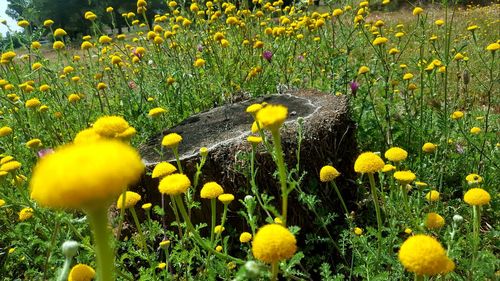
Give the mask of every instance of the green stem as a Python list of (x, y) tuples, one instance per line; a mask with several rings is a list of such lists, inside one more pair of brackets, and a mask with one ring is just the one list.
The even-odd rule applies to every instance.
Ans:
[(377, 191), (375, 184), (374, 176), (373, 173), (369, 173), (368, 175), (370, 183), (371, 189), (371, 191), (373, 198), (376, 213), (377, 221), (378, 233), (377, 233), (379, 245), (378, 250), (379, 257), (380, 255), (382, 244), (382, 234), (381, 236), (382, 228), (382, 221), (381, 217), (379, 204), (378, 200)]
[(95, 242), (96, 259), (97, 269), (97, 280), (102, 281), (111, 281), (115, 280), (114, 271), (114, 259), (112, 246), (110, 242), (108, 228), (107, 209), (104, 207), (100, 207), (91, 210), (87, 210), (87, 214), (89, 219), (90, 225), (92, 229)]
[(224, 204), (223, 215), (222, 214), (221, 225), (221, 232), (217, 233), (216, 235), (215, 242), (215, 246), (218, 242), (219, 238), (220, 238), (222, 233), (222, 229), (225, 223), (225, 221), (227, 216), (228, 204)]
[(147, 254), (148, 250), (145, 237), (144, 236), (135, 210), (134, 207), (129, 208), (129, 209), (131, 213), (139, 235), (141, 240), (141, 247)]
[(60, 274), (58, 278), (58, 281), (63, 281), (67, 280), (70, 269), (71, 264), (72, 262), (72, 258), (66, 258), (62, 269)]
[(178, 228), (179, 234), (179, 236), (182, 240), (182, 232), (181, 223), (177, 208), (175, 202), (174, 196), (172, 195), (170, 195), (170, 198), (172, 206), (171, 206), (174, 213)]
[(172, 148), (174, 156), (175, 156), (176, 161), (178, 168), (179, 173), (183, 174), (182, 166), (180, 160), (178, 151), (178, 147), (177, 146), (173, 148)]
[(346, 217), (349, 215), (349, 212), (346, 205), (340, 192), (335, 182), (333, 181), (331, 181), (331, 184), (335, 190), (338, 196), (345, 213)]
[(275, 151), (275, 159), (278, 169), (280, 183), (281, 187), (282, 205), (282, 220), (284, 225), (286, 226), (287, 214), (288, 197), (286, 169), (283, 156), (283, 152), (281, 144), (281, 139), (280, 134), (278, 130), (274, 131), (273, 129), (272, 134)]
[(214, 238), (214, 232), (216, 221), (216, 200), (217, 199), (213, 198), (211, 200), (211, 236), (210, 242), (213, 244)]
[(277, 261), (272, 263), (272, 275), (271, 280), (274, 281), (278, 280), (279, 266), (279, 261), (278, 263)]

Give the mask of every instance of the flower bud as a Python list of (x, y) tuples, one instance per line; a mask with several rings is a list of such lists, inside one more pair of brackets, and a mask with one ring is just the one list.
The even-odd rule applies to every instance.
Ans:
[(458, 224), (459, 222), (460, 224), (463, 220), (463, 217), (460, 215), (457, 214), (453, 216), (453, 221)]
[(80, 244), (78, 242), (71, 240), (66, 240), (62, 245), (62, 251), (66, 258), (70, 259), (74, 257), (76, 255)]

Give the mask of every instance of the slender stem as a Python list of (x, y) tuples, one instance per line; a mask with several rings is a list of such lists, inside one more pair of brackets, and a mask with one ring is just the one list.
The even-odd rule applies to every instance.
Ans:
[(97, 269), (97, 280), (102, 281), (111, 281), (115, 280), (114, 271), (115, 270), (114, 263), (114, 259), (112, 246), (110, 242), (108, 228), (107, 209), (104, 207), (100, 207), (91, 210), (87, 210), (87, 214), (89, 219), (90, 225), (92, 229), (95, 242), (96, 259)]
[(182, 166), (180, 160), (178, 151), (178, 147), (177, 146), (173, 148), (172, 149), (173, 153), (175, 157), (176, 161), (178, 168), (177, 166), (179, 173), (183, 174), (181, 173), (183, 173)]
[(332, 186), (335, 190), (338, 196), (345, 213), (346, 217), (349, 215), (349, 212), (346, 205), (340, 192), (335, 182), (333, 181), (331, 181), (331, 184)]
[(222, 233), (222, 229), (225, 223), (225, 221), (227, 216), (228, 204), (224, 204), (223, 215), (222, 214), (221, 225), (221, 230), (220, 232), (216, 234), (215, 243), (216, 245), (218, 242), (219, 238), (220, 238)]
[(182, 238), (182, 231), (180, 218), (178, 213), (176, 203), (175, 205), (175, 200), (173, 195), (170, 195), (171, 205), (172, 209), (174, 213), (178, 228), (179, 233), (179, 237)]
[(72, 258), (66, 258), (62, 269), (60, 274), (58, 278), (58, 281), (63, 281), (67, 280), (70, 269), (71, 264), (72, 262)]
[(287, 184), (287, 180), (286, 169), (283, 157), (283, 153), (281, 143), (281, 139), (280, 135), (279, 130), (272, 131), (273, 142), (275, 151), (275, 159), (278, 169), (280, 183), (281, 187), (282, 205), (282, 220), (284, 225), (286, 225), (287, 215), (288, 195)]
[(216, 200), (217, 199), (213, 198), (211, 200), (211, 236), (210, 241), (213, 245), (214, 237), (214, 232), (216, 221)]
[(377, 234), (379, 242), (378, 253), (380, 257), (380, 255), (382, 244), (382, 237), (381, 233), (382, 229), (382, 221), (381, 217), (379, 204), (378, 200), (377, 191), (375, 184), (374, 175), (371, 173), (368, 174), (371, 188), (371, 191), (373, 198), (376, 213), (377, 221), (378, 232)]
[(131, 213), (139, 235), (141, 240), (141, 247), (147, 254), (148, 250), (148, 249), (145, 237), (142, 231), (142, 229), (135, 210), (134, 207), (129, 208), (129, 209)]
[(274, 281), (278, 280), (279, 267), (279, 263), (280, 262), (276, 261), (274, 262), (273, 262), (271, 266), (272, 266), (272, 275), (271, 280)]

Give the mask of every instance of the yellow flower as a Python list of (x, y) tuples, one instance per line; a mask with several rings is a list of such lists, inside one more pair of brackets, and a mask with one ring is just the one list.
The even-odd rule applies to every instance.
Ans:
[(17, 24), (19, 27), (25, 28), (29, 26), (30, 25), (28, 21), (24, 20), (19, 21)]
[(6, 201), (2, 199), (0, 199), (0, 207), (4, 206), (5, 205)]
[(416, 175), (413, 172), (409, 171), (398, 171), (394, 173), (394, 177), (400, 184), (404, 185), (408, 184), (412, 182), (416, 179)]
[(137, 204), (137, 202), (141, 200), (141, 195), (140, 195), (137, 193), (129, 191), (126, 191), (125, 194), (125, 205), (122, 205), (123, 201), (123, 193), (121, 194), (120, 195), (116, 203), (117, 209), (121, 209), (123, 206), (125, 209), (133, 207)]
[(40, 139), (36, 138), (34, 139), (32, 139), (27, 142), (26, 143), (26, 147), (31, 148), (36, 148), (42, 145), (42, 143)]
[(362, 235), (363, 231), (364, 230), (358, 227), (355, 227), (354, 229), (354, 233), (359, 236)]
[(470, 129), (470, 133), (472, 134), (476, 134), (476, 135), (480, 133), (481, 131), (482, 130), (478, 127), (474, 127)]
[(358, 75), (361, 75), (366, 73), (370, 71), (370, 69), (366, 66), (361, 66), (358, 71)]
[(439, 19), (435, 21), (435, 23), (437, 26), (441, 26), (445, 24), (445, 21), (441, 19)]
[(269, 224), (260, 228), (253, 239), (252, 248), (252, 252), (255, 258), (266, 263), (274, 263), (282, 260), (291, 258), (295, 253), (297, 249), (295, 237), (288, 229), (278, 224)]
[(144, 170), (144, 165), (137, 151), (128, 145), (121, 142), (109, 140), (86, 143), (70, 144), (57, 148), (55, 152), (40, 159), (34, 169), (30, 183), (31, 197), (42, 205), (47, 207), (77, 209), (103, 205), (118, 197), (127, 186), (138, 181)]
[(469, 190), (464, 194), (464, 198), (463, 198), (466, 203), (472, 206), (480, 206), (488, 204), (490, 202), (491, 198), (490, 194), (485, 190), (481, 188), (473, 188)]
[(332, 181), (339, 176), (340, 176), (340, 174), (333, 166), (327, 165), (325, 166), (323, 166), (320, 171), (320, 180), (323, 182), (328, 182)]
[(464, 55), (460, 53), (458, 53), (454, 56), (454, 60), (458, 61), (464, 59)]
[(452, 113), (451, 117), (453, 120), (457, 120), (462, 118), (464, 115), (465, 114), (461, 111), (456, 111)]
[(171, 174), (177, 171), (177, 168), (173, 165), (167, 162), (161, 162), (157, 164), (153, 170), (152, 174), (152, 178), (162, 178)]
[(175, 133), (171, 133), (163, 137), (162, 142), (162, 146), (164, 146), (168, 148), (176, 148), (181, 141), (182, 141), (182, 137), (179, 134)]
[(89, 266), (84, 264), (76, 264), (71, 270), (68, 276), (68, 281), (90, 281), (94, 278), (95, 274), (95, 270)]
[(425, 222), (425, 226), (429, 229), (438, 229), (444, 226), (445, 222), (444, 218), (438, 214), (433, 212), (427, 214)]
[(403, 80), (409, 80), (413, 78), (415, 76), (411, 73), (405, 73), (403, 77)]
[(164, 240), (159, 243), (160, 247), (164, 249), (168, 248), (168, 247), (171, 243), (171, 241), (169, 240)]
[(212, 199), (216, 198), (220, 195), (224, 193), (224, 191), (223, 189), (218, 183), (214, 182), (209, 182), (205, 184), (204, 185), (200, 192), (200, 197), (204, 199)]
[(473, 32), (480, 27), (476, 25), (472, 25), (470, 26), (469, 27), (468, 25), (467, 30)]
[(75, 143), (84, 143), (97, 141), (102, 139), (101, 135), (100, 135), (92, 128), (88, 128), (78, 132), (73, 141)]
[(120, 65), (118, 64), (122, 63), (122, 60), (120, 56), (114, 55), (111, 58), (111, 63), (115, 65)]
[(80, 100), (82, 98), (77, 94), (73, 94), (75, 93), (71, 94), (68, 96), (68, 100), (70, 103), (74, 103)]
[(58, 50), (62, 49), (66, 46), (65, 45), (62, 41), (55, 41), (53, 44), (53, 49)]
[(381, 158), (376, 154), (372, 152), (365, 152), (358, 156), (358, 157), (355, 162), (354, 166), (354, 170), (358, 173), (374, 173), (379, 171), (383, 168), (385, 164)]
[(375, 46), (381, 45), (387, 43), (388, 41), (388, 39), (384, 37), (378, 37), (371, 43)]
[(215, 250), (218, 252), (222, 252), (223, 248), (221, 245), (217, 245), (219, 246), (216, 246)]
[(200, 58), (199, 58), (197, 59), (196, 59), (193, 65), (196, 67), (201, 67), (205, 65), (206, 61), (204, 59)]
[(87, 11), (86, 13), (85, 11), (84, 18), (91, 21), (92, 21), (96, 19), (97, 17), (93, 12), (89, 11)]
[(14, 158), (14, 157), (9, 155), (7, 156), (6, 156), (0, 159), (0, 165), (2, 165), (15, 159)]
[(104, 116), (95, 121), (93, 127), (94, 131), (102, 137), (107, 138), (113, 138), (126, 139), (134, 135), (135, 131), (123, 117), (117, 116)]
[(472, 173), (466, 176), (466, 181), (470, 184), (475, 184), (480, 183), (484, 180), (483, 179), (480, 175)]
[(45, 27), (50, 27), (53, 23), (54, 25), (54, 21), (50, 19), (48, 19), (44, 21), (43, 24)]
[(258, 136), (249, 136), (248, 138), (247, 136), (247, 141), (251, 143), (253, 145), (257, 145), (261, 143), (262, 142), (262, 138)]
[(34, 62), (31, 68), (33, 71), (40, 69), (43, 65), (39, 62), (35, 62), (35, 64)]
[(407, 151), (401, 148), (397, 147), (392, 147), (386, 151), (384, 155), (386, 159), (390, 160), (388, 161), (398, 162), (402, 161), (406, 159), (408, 155)]
[(435, 152), (435, 151), (437, 147), (438, 146), (432, 143), (429, 142), (425, 143), (422, 147), (422, 151), (427, 153), (431, 153)]
[(81, 43), (81, 49), (83, 50), (87, 50), (93, 47), (94, 46), (91, 42), (85, 41)]
[(146, 203), (142, 205), (141, 208), (147, 211), (151, 209), (152, 205), (152, 203)]
[(332, 13), (333, 16), (339, 16), (343, 14), (343, 10), (341, 9), (334, 9)]
[(246, 243), (250, 242), (252, 238), (252, 234), (248, 232), (244, 232), (240, 234), (239, 241), (242, 243)]
[(112, 39), (109, 36), (103, 35), (101, 36), (100, 36), (98, 41), (100, 42), (98, 43), (105, 44), (111, 43)]
[(57, 37), (62, 37), (68, 34), (66, 32), (65, 30), (61, 28), (57, 28), (54, 32), (54, 36)]
[(13, 129), (7, 126), (5, 126), (0, 128), (0, 137), (4, 137), (12, 133)]
[(384, 173), (391, 172), (389, 171), (393, 171), (397, 168), (396, 167), (390, 164), (385, 164), (381, 171)]
[(422, 13), (423, 13), (424, 10), (420, 7), (415, 7), (412, 12), (412, 13), (414, 16), (419, 15)]
[(453, 263), (446, 255), (446, 251), (438, 241), (433, 237), (420, 234), (409, 237), (402, 245), (398, 254), (398, 258), (405, 268), (407, 270), (421, 276), (425, 275), (430, 276), (437, 275), (445, 272), (449, 263)]
[(260, 104), (256, 103), (251, 105), (246, 108), (246, 112), (251, 114), (254, 115), (261, 109), (264, 107)]
[(37, 98), (34, 98), (27, 100), (25, 104), (26, 107), (29, 108), (35, 108), (41, 105), (41, 103), (39, 99)]
[(34, 212), (32, 208), (31, 208), (25, 207), (27, 208), (23, 208), (18, 214), (18, 220), (20, 221), (24, 221), (32, 217)]
[(257, 112), (256, 117), (257, 122), (263, 126), (261, 128), (269, 129), (271, 131), (277, 132), (286, 119), (288, 114), (288, 108), (282, 105), (268, 105), (263, 108)]
[(165, 177), (160, 181), (158, 189), (159, 189), (160, 193), (170, 195), (176, 195), (181, 194), (186, 192), (187, 190), (191, 185), (191, 183), (189, 179), (186, 175), (182, 174), (172, 174)]
[(214, 227), (214, 233), (219, 234), (221, 234), (225, 229), (223, 226), (219, 225), (218, 225)]
[(156, 108), (151, 109), (148, 114), (148, 116), (153, 117), (157, 117), (166, 112), (167, 112), (167, 110), (160, 107), (156, 107)]
[(37, 41), (33, 41), (31, 44), (31, 48), (34, 49), (39, 49), (41, 47), (41, 43)]
[(0, 166), (0, 171), (11, 172), (18, 169), (22, 166), (20, 162), (16, 161), (10, 161), (6, 163), (5, 163)]
[(232, 202), (234, 199), (235, 198), (234, 195), (226, 193), (227, 194), (222, 194), (218, 196), (218, 200), (222, 202), (225, 206), (226, 205)]
[(412, 229), (410, 228), (405, 228), (404, 232), (409, 235), (410, 234), (412, 233)]
[(439, 192), (435, 190), (432, 190), (428, 192), (425, 197), (428, 202), (434, 202), (439, 201), (440, 197), (440, 193)]
[(486, 47), (486, 51), (487, 50), (491, 52), (494, 52), (500, 49), (500, 44), (495, 42), (495, 43), (490, 44)]
[(164, 262), (160, 263), (157, 265), (157, 267), (158, 269), (162, 270), (166, 268), (167, 264)]

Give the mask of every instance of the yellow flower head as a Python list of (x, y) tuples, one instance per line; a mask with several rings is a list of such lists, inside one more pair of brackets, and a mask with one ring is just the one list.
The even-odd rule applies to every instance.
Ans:
[(78, 133), (77, 134), (74, 139), (73, 142), (78, 144), (79, 143), (85, 143), (97, 141), (102, 139), (101, 135), (100, 135), (92, 128), (88, 128), (83, 130)]
[(34, 212), (32, 208), (26, 207), (27, 208), (23, 208), (18, 214), (18, 220), (20, 221), (24, 221), (32, 217)]
[(392, 147), (386, 151), (384, 155), (387, 160), (394, 162), (398, 162), (402, 161), (406, 159), (408, 155), (407, 151), (401, 148), (397, 147)]
[(33, 139), (32, 139), (27, 142), (26, 143), (26, 147), (31, 148), (37, 148), (41, 146), (42, 144), (41, 140), (37, 138)]
[(55, 33), (53, 33), (55, 37), (62, 37), (68, 34), (66, 32), (65, 30), (61, 28), (57, 28), (54, 32)]
[(225, 206), (226, 205), (232, 202), (235, 198), (233, 194), (225, 193), (226, 194), (222, 194), (218, 196), (218, 200), (222, 202)]
[(248, 232), (243, 232), (242, 234), (241, 232), (239, 239), (241, 243), (246, 243), (250, 242), (252, 238), (252, 234)]
[(101, 36), (100, 35), (99, 41), (98, 39), (99, 43), (103, 44), (107, 44), (111, 43), (112, 39), (108, 36), (105, 35)]
[(288, 108), (282, 105), (268, 105), (263, 108), (257, 112), (256, 117), (257, 122), (262, 125), (261, 129), (262, 128), (268, 129), (273, 132), (277, 132), (286, 119), (288, 114)]
[(62, 41), (55, 41), (53, 44), (53, 49), (58, 50), (62, 49), (66, 46), (65, 45)]
[(370, 69), (366, 66), (361, 66), (358, 71), (358, 75), (361, 75), (366, 73), (370, 71)]
[(480, 175), (472, 173), (466, 176), (466, 181), (470, 184), (477, 184), (482, 182), (483, 180), (483, 179)]
[(108, 140), (87, 143), (69, 144), (56, 149), (54, 153), (47, 155), (39, 160), (34, 169), (30, 183), (31, 197), (42, 205), (47, 207), (77, 209), (98, 206), (108, 203), (119, 196), (127, 186), (138, 181), (144, 170), (144, 165), (137, 151), (128, 145), (117, 141)]
[(6, 163), (5, 163), (0, 166), (0, 171), (10, 172), (14, 171), (18, 169), (22, 166), (20, 162), (16, 161), (10, 161)]
[[(133, 129), (129, 124), (123, 117), (117, 116), (102, 116), (94, 123), (93, 128), (97, 134), (98, 134), (102, 137), (107, 138), (116, 138), (123, 139), (129, 137), (132, 132), (129, 130)], [(132, 135), (135, 134), (135, 128)]]
[(425, 197), (428, 202), (434, 202), (439, 201), (440, 197), (440, 193), (439, 192), (435, 190), (432, 190), (428, 192)]
[(76, 264), (71, 270), (68, 276), (68, 281), (90, 281), (94, 278), (95, 274), (95, 270), (89, 266), (84, 264)]
[(446, 255), (446, 251), (438, 241), (433, 237), (420, 234), (409, 237), (402, 245), (398, 254), (398, 258), (405, 268), (407, 270), (421, 276), (425, 275), (430, 276), (437, 275), (446, 272), (448, 266), (450, 262), (453, 263)]
[(25, 28), (29, 26), (30, 25), (28, 21), (24, 20), (19, 21), (17, 24), (19, 27)]
[(495, 43), (489, 44), (486, 48), (487, 51), (494, 52), (500, 49), (500, 44), (496, 42)]
[(0, 128), (0, 137), (4, 137), (12, 133), (13, 129), (7, 126), (5, 126)]
[(175, 133), (171, 133), (163, 137), (162, 141), (162, 145), (168, 148), (176, 148), (181, 141), (182, 141), (182, 137), (179, 134)]
[(451, 117), (453, 120), (457, 120), (462, 118), (464, 115), (465, 114), (461, 111), (456, 111), (452, 113)]
[(253, 145), (257, 145), (261, 143), (262, 142), (262, 138), (258, 136), (249, 136), (248, 138), (247, 136), (247, 141)]
[(181, 194), (186, 192), (187, 190), (191, 185), (191, 183), (189, 179), (186, 175), (182, 174), (172, 174), (165, 177), (160, 181), (159, 185), (159, 189), (160, 193), (170, 195), (176, 195)]
[(40, 100), (37, 98), (34, 98), (27, 100), (25, 104), (26, 107), (29, 108), (36, 108), (40, 106), (41, 104)]
[(412, 12), (412, 13), (414, 16), (419, 15), (422, 13), (423, 13), (424, 10), (420, 7), (415, 7)]
[(196, 67), (201, 67), (205, 65), (206, 61), (204, 59), (200, 58), (199, 58), (197, 59), (196, 59), (193, 65)]
[(389, 171), (393, 171), (397, 168), (396, 167), (390, 164), (385, 164), (381, 171), (384, 173), (391, 172)]
[(214, 233), (219, 234), (221, 234), (225, 229), (223, 226), (219, 225), (218, 225), (214, 227)]
[(295, 253), (297, 249), (295, 237), (288, 229), (278, 224), (269, 224), (260, 228), (253, 239), (252, 248), (252, 252), (255, 258), (266, 263), (272, 263), (291, 258)]
[(147, 211), (151, 209), (152, 205), (152, 203), (146, 203), (142, 205), (141, 208)]
[(328, 182), (332, 181), (339, 176), (340, 176), (340, 174), (333, 166), (327, 165), (325, 166), (323, 166), (320, 171), (320, 180), (323, 182)]
[(360, 173), (375, 173), (383, 169), (383, 168), (385, 164), (381, 158), (376, 154), (372, 152), (365, 152), (358, 156), (358, 157), (355, 162), (354, 167), (355, 172)]
[(93, 12), (89, 11), (87, 11), (86, 13), (85, 11), (84, 18), (91, 21), (92, 21), (96, 19), (97, 17)]
[(488, 204), (490, 202), (491, 198), (490, 194), (485, 190), (481, 188), (473, 188), (469, 190), (464, 194), (464, 198), (463, 198), (466, 203), (472, 206), (480, 206)]
[(260, 110), (264, 107), (260, 104), (256, 103), (251, 105), (246, 108), (246, 112), (251, 114), (254, 115)]
[(14, 158), (14, 157), (9, 155), (7, 156), (6, 156), (0, 159), (0, 165), (2, 165), (15, 159)]
[(362, 235), (363, 231), (364, 230), (358, 227), (355, 227), (354, 229), (354, 233), (359, 236)]
[(435, 152), (435, 151), (437, 147), (438, 146), (432, 143), (429, 142), (425, 143), (422, 147), (422, 151), (427, 153), (431, 153)]
[(377, 37), (377, 38), (373, 40), (372, 44), (375, 46), (382, 45), (388, 42), (388, 39), (384, 37)]
[(476, 135), (480, 133), (481, 132), (481, 128), (477, 127), (474, 127), (470, 129), (470, 133), (472, 134), (476, 134)]
[(157, 107), (152, 109), (151, 109), (148, 114), (148, 116), (153, 117), (157, 117), (166, 112), (167, 112), (167, 110), (163, 108), (159, 107)]
[(171, 174), (177, 171), (177, 168), (173, 165), (167, 162), (161, 162), (157, 164), (153, 170), (152, 174), (152, 178), (162, 178)]
[(44, 21), (43, 24), (45, 27), (50, 27), (53, 23), (54, 25), (54, 21), (50, 19), (48, 19)]
[(408, 184), (412, 182), (416, 179), (416, 176), (413, 172), (409, 171), (396, 171), (393, 176), (400, 184), (404, 185)]
[(142, 196), (137, 193), (129, 191), (126, 191), (125, 194), (125, 205), (122, 205), (123, 201), (123, 193), (120, 195), (116, 203), (117, 209), (121, 209), (123, 206), (125, 209), (133, 207), (137, 204), (137, 202), (141, 200)]
[(204, 199), (212, 199), (216, 198), (220, 195), (224, 193), (224, 191), (223, 189), (218, 183), (214, 182), (209, 182), (205, 184), (204, 185), (200, 192), (200, 197)]
[(441, 26), (445, 24), (445, 21), (441, 19), (439, 19), (435, 21), (435, 23), (437, 26)]
[(4, 206), (6, 202), (5, 200), (1, 199), (0, 200), (0, 207)]
[(444, 218), (438, 214), (433, 212), (429, 213), (428, 213), (425, 220), (425, 226), (429, 229), (438, 229), (444, 226), (445, 222)]

